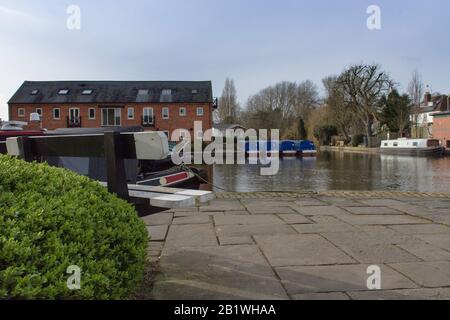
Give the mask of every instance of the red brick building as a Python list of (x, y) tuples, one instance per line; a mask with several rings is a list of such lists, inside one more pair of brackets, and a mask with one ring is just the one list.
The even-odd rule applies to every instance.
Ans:
[(447, 148), (449, 151), (450, 147), (450, 111), (446, 111), (448, 112), (442, 112), (434, 114), (433, 137), (440, 140), (443, 146)]
[(73, 81), (33, 82), (25, 81), (9, 102), (9, 117), (11, 121), (30, 121), (31, 113), (39, 113), (41, 117), (41, 127), (50, 130), (65, 128), (85, 128), (108, 127), (132, 127), (141, 126), (148, 130), (164, 131), (170, 136), (175, 129), (190, 129), (192, 138), (199, 134), (194, 132), (194, 121), (202, 121), (204, 131), (212, 128), (212, 113), (216, 105), (213, 98), (211, 82), (151, 81), (144, 82), (130, 81)]

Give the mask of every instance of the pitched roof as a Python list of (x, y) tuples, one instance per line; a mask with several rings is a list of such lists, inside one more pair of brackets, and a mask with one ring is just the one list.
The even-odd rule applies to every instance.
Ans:
[[(213, 103), (212, 90), (212, 85), (210, 81), (202, 81), (198, 82), (190, 81), (61, 81), (39, 82), (25, 81), (9, 101), (8, 104), (23, 104), (46, 103), (51, 104), (55, 103), (59, 104), (72, 103), (96, 103), (100, 104), (117, 103), (160, 103), (164, 102), (171, 103)], [(67, 94), (59, 94), (59, 90), (69, 90)], [(92, 94), (82, 94), (86, 90), (92, 90)]]

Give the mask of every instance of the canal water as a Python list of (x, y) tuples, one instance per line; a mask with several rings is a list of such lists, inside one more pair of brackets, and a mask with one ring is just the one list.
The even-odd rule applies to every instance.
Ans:
[(212, 168), (213, 184), (218, 187), (214, 191), (223, 191), (219, 188), (234, 192), (273, 191), (317, 191), (340, 190), (387, 191), (385, 190), (427, 192), (450, 192), (450, 158), (405, 157), (381, 155), (358, 154), (335, 152), (321, 152), (317, 158), (291, 159), (281, 159), (280, 164), (280, 169), (278, 174), (274, 176), (260, 176), (260, 166), (246, 165), (217, 165)]

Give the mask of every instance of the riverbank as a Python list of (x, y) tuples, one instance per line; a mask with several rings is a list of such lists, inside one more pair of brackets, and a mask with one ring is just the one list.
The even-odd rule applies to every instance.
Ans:
[(353, 153), (374, 154), (380, 154), (380, 148), (376, 148), (356, 147), (346, 147), (326, 146), (322, 146), (321, 148), (320, 146), (320, 151), (326, 151), (330, 152), (331, 151), (338, 152)]
[[(198, 207), (168, 211), (142, 218), (152, 237), (149, 253), (155, 275), (150, 283), (145, 284), (143, 297), (151, 299), (179, 299), (183, 300), (200, 299), (346, 299), (450, 299), (450, 253), (447, 248), (450, 237), (450, 193), (358, 192), (329, 191), (321, 193), (282, 193), (217, 193), (217, 199)], [(382, 290), (370, 291), (367, 287), (367, 270), (370, 265), (379, 266), (381, 270)]]

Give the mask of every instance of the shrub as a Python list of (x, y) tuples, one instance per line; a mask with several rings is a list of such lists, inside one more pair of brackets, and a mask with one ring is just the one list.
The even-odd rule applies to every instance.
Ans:
[(357, 147), (364, 143), (365, 135), (363, 134), (357, 134), (352, 137), (352, 145), (353, 147)]
[[(54, 168), (44, 164), (28, 163), (6, 156), (0, 155), (0, 299), (128, 299), (141, 280), (145, 266), (148, 237), (144, 224), (140, 220), (131, 205), (111, 194), (97, 183), (64, 169)], [(81, 290), (70, 291), (67, 286), (67, 280), (71, 275), (67, 273), (67, 268), (72, 265), (81, 267)]]

